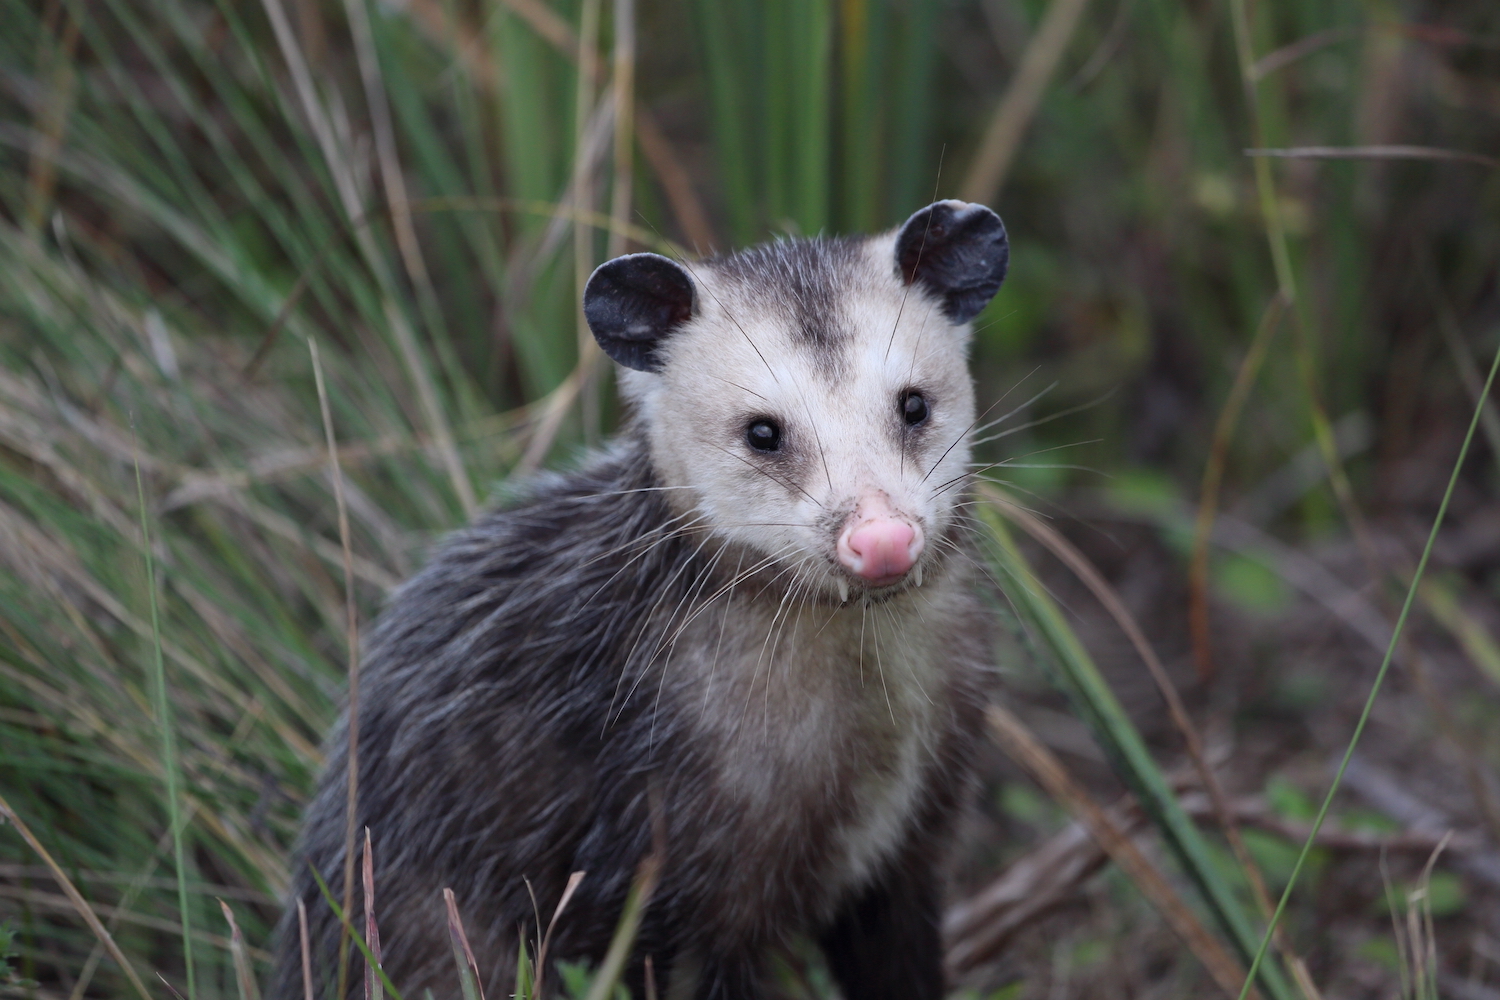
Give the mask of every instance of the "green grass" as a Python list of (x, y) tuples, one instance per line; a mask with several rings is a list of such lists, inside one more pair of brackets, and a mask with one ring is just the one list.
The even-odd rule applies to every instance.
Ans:
[[(299, 811), (342, 696), (346, 668), (344, 559), (308, 342), (317, 339), (344, 473), (356, 608), (365, 622), (432, 541), (502, 485), (530, 446), (536, 407), (576, 369), (579, 270), (603, 256), (603, 227), (576, 229), (564, 203), (596, 109), (578, 119), (580, 2), (472, 4), (182, 0), (0, 0), (0, 616), (0, 791), (91, 902), (120, 908), (105, 923), (134, 964), (162, 972), (191, 999), (241, 991), (217, 895), (231, 900), (251, 957), (268, 941)], [(1038, 412), (1056, 412), (1119, 389), (1102, 403), (988, 446), (996, 460), (1099, 438), (1065, 461), (1157, 485), (1173, 511), (1195, 500), (1215, 420), (1271, 296), (1292, 289), (1295, 315), (1272, 343), (1224, 454), (1224, 495), (1245, 492), (1313, 441), (1328, 454), (1330, 417), (1374, 413), (1383, 450), (1345, 462), (1335, 490), (1318, 482), (1267, 526), (1295, 543), (1353, 529), (1386, 493), (1390, 458), (1422, 450), (1414, 429), (1466, 424), (1471, 405), (1428, 316), (1456, 316), (1459, 348), (1493, 354), (1493, 261), (1500, 257), (1500, 173), (1464, 164), (1247, 161), (1244, 147), (1405, 141), (1493, 152), (1495, 123), (1443, 94), (1480, 93), (1495, 80), (1500, 14), (1474, 1), (1441, 15), (1460, 40), (1431, 44), (1379, 27), (1416, 14), (1355, 1), (1199, 6), (1132, 0), (1088, 8), (1026, 136), (998, 204), (1013, 239), (1013, 277), (975, 327), (980, 395), (1059, 383)], [(682, 198), (702, 203), (720, 249), (780, 234), (877, 230), (960, 188), (978, 140), (1046, 5), (1037, 0), (685, 1), (642, 5), (636, 98), (666, 135), (686, 192), (640, 147), (629, 179), (637, 235), (690, 246)], [(1207, 914), (1248, 962), (1264, 922), (1242, 893), (1243, 876), (1177, 808), (1150, 753), (1057, 609), (1035, 604), (1033, 623), (1077, 670), (1064, 682), (1127, 784), (1141, 793)], [(16, 976), (63, 989), (87, 969), (89, 994), (123, 994), (128, 983), (38, 868), (0, 903), (13, 918)], [(1352, 32), (1253, 83), (1242, 84), (1256, 57), (1330, 28)], [(1089, 471), (1014, 468), (1007, 479), (1047, 495), (1101, 482)], [(538, 453), (562, 463), (582, 445), (589, 424), (573, 406)], [(607, 219), (613, 157), (601, 131), (591, 206)], [(37, 867), (35, 853), (11, 829), (0, 830), (0, 862)], [(1447, 91), (1422, 92), (1400, 59), (1425, 59)], [(605, 92), (613, 27), (605, 4), (597, 92)], [(1435, 480), (1416, 506), (1429, 519), (1442, 489)], [(1284, 975), (1263, 979), (1268, 997), (1289, 995)], [(1493, 469), (1459, 485), (1493, 489)]]

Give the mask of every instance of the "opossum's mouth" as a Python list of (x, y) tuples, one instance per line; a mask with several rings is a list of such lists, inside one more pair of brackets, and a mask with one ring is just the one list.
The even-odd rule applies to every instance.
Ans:
[(834, 599), (838, 604), (846, 604), (858, 600), (868, 603), (881, 603), (921, 587), (925, 581), (926, 571), (935, 568), (928, 565), (929, 559), (919, 559), (907, 572), (883, 578), (869, 579), (848, 572), (841, 566), (836, 564), (831, 568), (835, 592)]

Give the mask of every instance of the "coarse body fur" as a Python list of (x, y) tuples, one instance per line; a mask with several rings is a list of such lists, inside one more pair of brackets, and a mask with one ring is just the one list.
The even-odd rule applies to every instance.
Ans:
[[(508, 992), (521, 937), (534, 943), (574, 871), (585, 873), (552, 938), (550, 958), (600, 962), (642, 859), (656, 854), (661, 880), (646, 910), (627, 978), (639, 993), (647, 955), (664, 994), (719, 998), (761, 996), (769, 953), (803, 936), (821, 943), (846, 996), (936, 998), (943, 992), (939, 922), (941, 852), (966, 794), (989, 673), (989, 631), (974, 560), (958, 514), (974, 407), (965, 362), (968, 326), (943, 318), (938, 297), (900, 278), (893, 235), (866, 240), (793, 242), (696, 267), (691, 313), (648, 366), (624, 372), (621, 385), (637, 416), (617, 442), (570, 473), (544, 477), (443, 542), (426, 568), (396, 592), (367, 639), (359, 722), (357, 827), (369, 829), (384, 968), (406, 997), (458, 995), (458, 983), (441, 890), (451, 888), (490, 995)], [(346, 830), (347, 719), (333, 735), (325, 777), (308, 811), (293, 889), (308, 911), (315, 993), (327, 996), (334, 978), (340, 927), (307, 870), (315, 867), (341, 898)], [(897, 585), (845, 580), (829, 551), (839, 527), (874, 493), (927, 532), (923, 561)], [(301, 996), (303, 968), (293, 908), (283, 924), (276, 996)], [(932, 405), (932, 419), (913, 429), (885, 418), (886, 406), (915, 385)], [(773, 456), (744, 450), (744, 423), (776, 413), (784, 444)], [(362, 928), (362, 893), (355, 891), (354, 927)]]

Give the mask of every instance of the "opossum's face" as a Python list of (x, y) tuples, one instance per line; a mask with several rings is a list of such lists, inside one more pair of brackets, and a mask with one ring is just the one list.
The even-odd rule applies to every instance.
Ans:
[(737, 543), (792, 587), (845, 600), (851, 592), (882, 596), (917, 584), (941, 566), (968, 472), (975, 405), (967, 363), (969, 321), (990, 300), (1004, 278), (1009, 249), (1000, 219), (984, 207), (943, 201), (916, 214), (898, 232), (865, 239), (797, 241), (768, 245), (702, 264), (682, 265), (644, 253), (611, 261), (597, 270), (586, 291), (585, 312), (604, 350), (627, 367), (620, 385), (636, 406), (669, 501), (683, 516), (683, 527)]

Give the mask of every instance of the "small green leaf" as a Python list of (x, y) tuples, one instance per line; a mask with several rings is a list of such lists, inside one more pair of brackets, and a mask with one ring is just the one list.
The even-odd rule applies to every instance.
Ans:
[(1284, 609), (1290, 601), (1291, 593), (1283, 579), (1261, 563), (1244, 557), (1232, 555), (1215, 560), (1213, 576), (1216, 591), (1233, 603), (1245, 610), (1268, 615)]
[(1282, 776), (1274, 776), (1267, 782), (1264, 792), (1267, 801), (1276, 815), (1283, 819), (1301, 822), (1310, 820), (1316, 815), (1317, 807), (1303, 791)]

